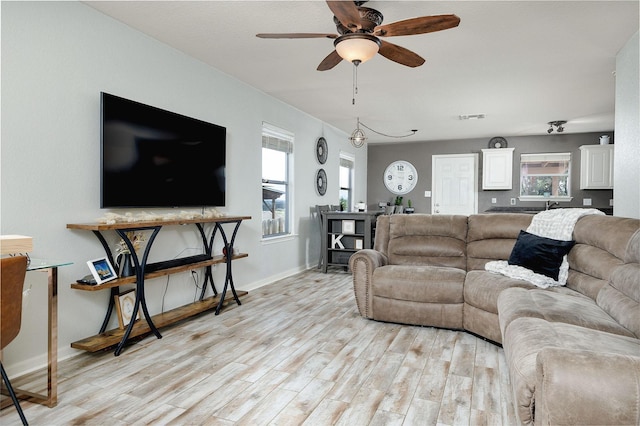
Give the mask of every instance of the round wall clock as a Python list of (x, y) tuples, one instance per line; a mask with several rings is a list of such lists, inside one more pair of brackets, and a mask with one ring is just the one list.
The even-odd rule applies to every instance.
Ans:
[(507, 146), (507, 142), (505, 138), (501, 137), (493, 137), (489, 142), (489, 148), (506, 148)]
[(324, 196), (326, 192), (327, 188), (327, 177), (326, 173), (324, 169), (320, 169), (317, 171), (316, 178), (316, 188), (319, 195)]
[(403, 160), (391, 162), (384, 172), (384, 183), (388, 190), (394, 194), (400, 195), (407, 194), (417, 186), (418, 176), (416, 169), (411, 163)]
[(316, 157), (320, 164), (324, 164), (327, 160), (328, 154), (328, 150), (327, 143), (324, 137), (320, 137), (317, 141), (316, 148)]

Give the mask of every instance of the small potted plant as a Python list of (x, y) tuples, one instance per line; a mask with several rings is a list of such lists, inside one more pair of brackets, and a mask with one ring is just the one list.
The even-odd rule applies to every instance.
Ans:
[(403, 213), (403, 204), (402, 206), (403, 197), (401, 196), (397, 196), (395, 200), (395, 208), (394, 213)]
[(414, 213), (415, 210), (414, 209), (412, 206), (412, 202), (409, 198), (407, 201), (407, 208), (404, 209), (404, 212), (408, 214)]

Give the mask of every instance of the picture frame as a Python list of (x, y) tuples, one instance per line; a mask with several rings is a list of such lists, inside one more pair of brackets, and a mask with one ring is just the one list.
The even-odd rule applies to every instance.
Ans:
[(108, 259), (109, 258), (103, 257), (87, 261), (87, 264), (92, 274), (95, 279), (97, 285), (99, 285), (118, 278), (118, 276), (115, 270)]
[[(120, 330), (128, 326), (131, 321), (136, 301), (136, 293), (135, 288), (127, 291), (114, 295), (114, 303), (116, 308), (119, 326)], [(140, 319), (140, 311), (138, 310), (135, 321)]]
[(345, 234), (355, 234), (355, 220), (342, 220), (342, 233)]

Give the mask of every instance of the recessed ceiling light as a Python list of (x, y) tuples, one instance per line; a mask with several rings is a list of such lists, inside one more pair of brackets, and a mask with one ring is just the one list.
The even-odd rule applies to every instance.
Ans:
[(485, 114), (462, 114), (464, 115), (459, 115), (459, 119), (462, 120), (472, 120), (483, 119), (485, 118)]

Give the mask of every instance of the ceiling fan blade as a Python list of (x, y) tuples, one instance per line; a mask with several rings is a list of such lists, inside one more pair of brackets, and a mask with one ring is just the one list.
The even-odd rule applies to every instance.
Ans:
[(422, 65), (426, 60), (413, 52), (403, 47), (381, 40), (380, 48), (378, 53), (390, 60), (409, 67), (417, 67)]
[(325, 38), (334, 39), (338, 37), (338, 34), (308, 33), (260, 33), (255, 36), (259, 38), (272, 39), (286, 39), (309, 38)]
[(439, 31), (456, 27), (460, 24), (460, 18), (454, 14), (445, 15), (427, 16), (398, 21), (388, 24), (377, 26), (374, 30), (373, 34), (377, 36), (381, 36), (385, 37), (421, 34)]
[(326, 58), (324, 58), (317, 68), (318, 71), (324, 71), (329, 70), (336, 66), (336, 65), (342, 61), (342, 57), (334, 50), (333, 52), (329, 54)]
[(327, 4), (335, 16), (340, 22), (344, 26), (353, 32), (362, 28), (360, 13), (357, 7), (353, 1), (335, 1), (327, 0)]

